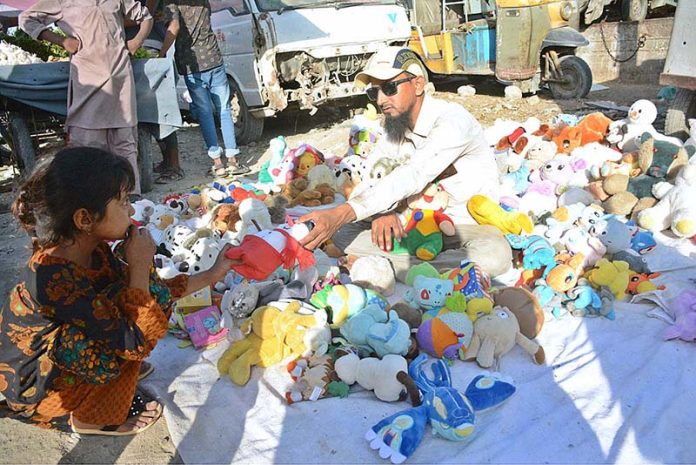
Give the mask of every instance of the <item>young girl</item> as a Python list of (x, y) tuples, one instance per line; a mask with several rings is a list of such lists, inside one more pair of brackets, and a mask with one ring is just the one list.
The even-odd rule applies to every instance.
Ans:
[[(99, 149), (76, 147), (63, 150), (41, 164), (22, 188), (13, 206), (14, 215), (33, 237), (34, 251), (18, 285), (14, 287), (0, 316), (0, 389), (10, 410), (17, 416), (45, 426), (56, 426), (59, 418), (69, 414), (73, 431), (83, 434), (125, 435), (138, 433), (152, 425), (161, 415), (161, 406), (135, 390), (142, 362), (166, 333), (172, 300), (221, 280), (231, 265), (223, 251), (211, 270), (192, 276), (181, 275), (167, 281), (151, 278), (155, 245), (146, 230), (131, 226), (130, 217), (133, 211), (127, 197), (134, 185), (134, 173), (127, 160)], [(122, 259), (113, 254), (107, 242), (126, 239)]]

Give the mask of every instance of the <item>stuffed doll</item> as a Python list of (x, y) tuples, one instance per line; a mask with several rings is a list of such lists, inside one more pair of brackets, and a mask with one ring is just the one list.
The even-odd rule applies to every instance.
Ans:
[(448, 195), (438, 183), (432, 183), (420, 195), (410, 197), (407, 201), (410, 210), (406, 216), (404, 228), (407, 236), (399, 242), (395, 241), (393, 253), (402, 253), (407, 250), (410, 255), (415, 256), (422, 260), (428, 261), (433, 259), (442, 251), (443, 245), (442, 235), (452, 236), (456, 233), (452, 219), (444, 213), (448, 200)]
[(340, 380), (336, 373), (335, 367), (335, 363), (332, 357), (328, 355), (314, 356), (306, 358), (301, 358), (290, 362), (287, 367), (288, 372), (293, 380), (293, 384), (285, 394), (286, 402), (290, 404), (301, 401), (315, 401), (322, 398), (332, 396), (343, 397), (347, 396), (349, 388), (348, 385)]
[(478, 224), (487, 224), (492, 225), (499, 229), (504, 234), (522, 234), (522, 232), (531, 233), (533, 228), (533, 224), (529, 216), (521, 212), (509, 211), (503, 208), (497, 203), (485, 196), (481, 195), (473, 195), (467, 203), (467, 208), (470, 214)]
[(474, 323), (474, 335), (470, 346), (467, 350), (464, 359), (469, 360), (475, 359), (482, 368), (489, 368), (494, 365), (499, 366), (500, 358), (518, 344), (531, 356), (536, 364), (544, 364), (545, 356), (543, 348), (535, 342), (529, 339), (520, 332), (520, 327), (515, 314), (505, 307), (495, 307), (491, 313), (480, 318)]
[(221, 375), (228, 375), (234, 384), (243, 385), (249, 381), (252, 366), (269, 367), (290, 356), (297, 357), (309, 356), (313, 353), (318, 356), (325, 354), (328, 349), (330, 338), (326, 312), (322, 310), (303, 308), (298, 300), (261, 307), (255, 310), (248, 321), (242, 327), (243, 333), (249, 333), (245, 338), (231, 344), (227, 350), (218, 361), (217, 368)]
[(340, 333), (347, 341), (351, 345), (356, 347), (360, 355), (368, 356), (374, 352), (380, 359), (388, 354), (393, 354), (405, 356), (409, 351), (411, 346), (410, 329), (406, 323), (398, 318), (398, 314), (394, 311), (387, 312), (377, 304), (372, 304), (367, 306), (361, 311), (347, 319), (340, 327)]
[[(259, 178), (259, 183), (267, 184), (275, 184), (276, 179), (270, 174), (279, 167), (288, 150), (286, 141), (283, 136), (278, 136), (270, 141), (269, 146), (270, 153), (271, 155), (268, 161), (263, 164), (260, 170), (258, 180)], [(278, 183), (283, 185), (283, 182)]]
[(405, 401), (407, 393), (407, 386), (402, 383), (408, 375), (408, 365), (406, 359), (400, 355), (388, 354), (381, 359), (369, 357), (361, 359), (354, 353), (350, 353), (338, 358), (335, 363), (335, 371), (338, 379), (350, 386), (356, 383), (364, 389), (373, 392), (378, 399), (385, 402)]
[(371, 289), (380, 294), (387, 297), (392, 295), (396, 284), (394, 271), (390, 261), (384, 257), (378, 256), (366, 256), (356, 259), (350, 269), (350, 277), (353, 284), (360, 286), (364, 288)]
[(316, 166), (324, 163), (324, 157), (322, 153), (312, 146), (303, 143), (295, 149), (290, 151), (294, 153), (290, 156), (296, 160), (294, 168), (294, 177), (306, 177), (311, 169)]
[(696, 340), (696, 290), (690, 289), (686, 289), (670, 301), (670, 309), (674, 316), (674, 321), (673, 325), (666, 329), (663, 336), (665, 340), (670, 340), (678, 338), (684, 341), (690, 342)]
[(616, 300), (622, 300), (625, 298), (627, 289), (629, 284), (629, 279), (631, 271), (628, 266), (628, 263), (620, 261), (613, 261), (603, 258), (598, 261), (593, 269), (589, 270), (585, 275), (589, 282), (596, 288), (607, 287), (614, 296)]
[[(496, 375), (478, 375), (470, 382), (464, 394), (453, 388), (449, 369), (445, 361), (437, 360), (433, 363), (428, 362), (427, 355), (422, 354), (409, 364), (409, 374), (422, 394), (411, 397), (414, 408), (399, 412), (380, 421), (367, 431), (365, 437), (372, 449), (379, 450), (379, 456), (384, 459), (390, 458), (392, 463), (399, 464), (403, 462), (413, 454), (425, 435), (426, 426), (430, 424), (434, 434), (453, 441), (467, 440), (474, 431), (476, 413), (500, 404), (513, 395), (516, 389), (512, 382)], [(428, 363), (431, 368), (431, 377), (425, 372)]]
[(693, 161), (680, 170), (674, 181), (674, 186), (659, 201), (654, 207), (648, 208), (638, 213), (637, 222), (642, 227), (655, 232), (668, 229), (678, 237), (691, 237), (696, 235), (696, 190), (696, 165)]
[(596, 112), (587, 115), (575, 126), (562, 126), (557, 133), (547, 131), (547, 136), (557, 144), (558, 153), (570, 154), (578, 147), (586, 145), (593, 142), (603, 142), (609, 130), (609, 127), (612, 121), (600, 112)]
[(550, 160), (529, 176), (532, 183), (539, 183), (545, 181), (550, 182), (554, 185), (554, 189), (557, 194), (561, 193), (569, 187), (583, 187), (588, 185), (588, 179), (586, 173), (587, 164), (581, 159), (576, 159), (565, 156), (558, 156)]
[(653, 125), (657, 117), (658, 113), (656, 106), (650, 100), (640, 99), (633, 103), (630, 107), (626, 118), (611, 123), (609, 127), (609, 133), (607, 137), (607, 142), (614, 144), (621, 150), (625, 152), (630, 152), (636, 150), (640, 144), (639, 139), (646, 131), (658, 140), (662, 140), (677, 145), (682, 145), (682, 141), (676, 138), (665, 136), (656, 131)]
[(261, 281), (267, 279), (280, 265), (287, 269), (299, 264), (301, 269), (314, 265), (314, 257), (312, 253), (301, 246), (299, 241), (309, 233), (309, 225), (302, 223), (296, 223), (292, 225), (285, 225), (272, 230), (264, 230), (246, 235), (239, 246), (230, 248), (226, 253), (226, 257), (237, 262), (231, 268), (246, 278)]

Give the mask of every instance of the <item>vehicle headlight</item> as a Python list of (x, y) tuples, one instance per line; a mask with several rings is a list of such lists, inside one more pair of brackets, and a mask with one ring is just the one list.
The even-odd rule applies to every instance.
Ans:
[(565, 2), (561, 5), (560, 10), (560, 15), (563, 20), (568, 21), (571, 17), (573, 13), (573, 7), (572, 3), (568, 2)]

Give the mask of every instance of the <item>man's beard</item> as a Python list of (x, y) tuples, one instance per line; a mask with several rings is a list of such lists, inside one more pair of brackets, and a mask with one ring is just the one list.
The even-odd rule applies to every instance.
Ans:
[(384, 127), (386, 136), (389, 141), (394, 143), (398, 143), (402, 141), (406, 133), (410, 128), (413, 106), (412, 106), (404, 112), (396, 116), (390, 117), (392, 116), (385, 115), (385, 122)]

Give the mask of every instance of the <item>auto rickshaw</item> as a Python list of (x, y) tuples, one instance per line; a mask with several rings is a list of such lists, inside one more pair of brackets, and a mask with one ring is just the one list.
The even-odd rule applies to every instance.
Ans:
[(407, 45), (420, 55), (428, 69), (436, 75), (465, 75), (494, 76), (500, 82), (517, 85), (524, 93), (536, 93), (543, 84), (548, 85), (554, 97), (561, 99), (579, 98), (587, 95), (592, 84), (592, 72), (585, 61), (574, 55), (576, 48), (590, 44), (588, 40), (571, 25), (577, 26), (579, 19), (576, 0), (411, 0), (412, 37)]

